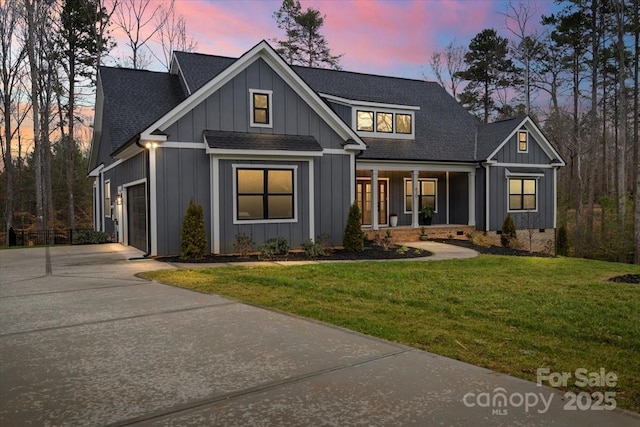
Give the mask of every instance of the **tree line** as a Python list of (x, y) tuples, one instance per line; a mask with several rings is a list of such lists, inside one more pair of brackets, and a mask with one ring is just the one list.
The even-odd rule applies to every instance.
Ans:
[(639, 35), (640, 31), (639, 10), (640, 2), (632, 0), (559, 0), (559, 13), (542, 17), (538, 25), (533, 21), (537, 14), (534, 2), (509, 3), (503, 14), (509, 37), (503, 37), (494, 29), (486, 29), (477, 34), (466, 48), (453, 41), (444, 50), (433, 53), (429, 61), (431, 69), (439, 83), (481, 121), (485, 123), (528, 114), (540, 124), (547, 137), (559, 150), (568, 165), (559, 172), (559, 224), (569, 228), (574, 255), (611, 260), (640, 263), (640, 162), (638, 96)]
[[(503, 13), (509, 37), (501, 36), (496, 29), (483, 29), (465, 47), (454, 40), (444, 50), (433, 53), (428, 62), (437, 81), (483, 123), (529, 114), (541, 127), (568, 164), (559, 173), (559, 224), (569, 227), (574, 255), (640, 263), (640, 166), (638, 140), (638, 66), (639, 2), (634, 0), (556, 0), (561, 10), (536, 22), (538, 15), (533, 2), (509, 3)], [(174, 3), (149, 0), (5, 0), (0, 6), (1, 147), (4, 165), (1, 183), (5, 230), (12, 226), (19, 210), (22, 223), (40, 229), (60, 224), (75, 228), (78, 221), (89, 226), (91, 217), (81, 212), (90, 212), (90, 189), (80, 188), (79, 178), (85, 174), (89, 128), (91, 117), (87, 111), (93, 100), (97, 67), (108, 59), (117, 65), (141, 69), (157, 63), (168, 69), (172, 50), (194, 51), (198, 44), (188, 36), (185, 19), (176, 12)], [(279, 53), (289, 64), (340, 69), (341, 54), (334, 54), (322, 32), (325, 17), (317, 8), (303, 8), (298, 0), (284, 0), (272, 17), (284, 36), (273, 40)], [(111, 33), (117, 30), (124, 38), (120, 57), (111, 57), (115, 43)], [(33, 186), (16, 194), (16, 184)], [(30, 194), (25, 206), (18, 195)], [(28, 180), (19, 177), (26, 171), (34, 176)], [(32, 132), (24, 131), (27, 123)]]

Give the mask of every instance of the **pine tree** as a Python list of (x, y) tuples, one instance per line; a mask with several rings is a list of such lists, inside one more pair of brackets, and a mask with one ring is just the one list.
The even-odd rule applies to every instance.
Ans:
[(342, 55), (333, 55), (324, 36), (320, 32), (323, 25), (325, 16), (321, 15), (319, 10), (311, 8), (302, 11), (299, 0), (284, 0), (280, 8), (274, 15), (279, 29), (285, 30), (286, 40), (275, 40), (278, 45), (277, 50), (289, 64), (313, 67), (322, 67), (326, 66), (333, 69), (340, 69), (339, 61)]
[(569, 256), (569, 245), (567, 231), (566, 226), (562, 226), (558, 228), (558, 233), (556, 243), (556, 255), (561, 256)]
[(205, 255), (207, 248), (207, 240), (204, 220), (203, 207), (199, 204), (196, 205), (193, 198), (191, 198), (183, 223), (181, 231), (181, 259), (200, 259)]
[(344, 233), (343, 246), (347, 252), (362, 252), (364, 249), (364, 233), (361, 228), (361, 213), (357, 202), (354, 202), (349, 211), (347, 222)]
[(470, 42), (469, 49), (465, 56), (465, 61), (468, 66), (467, 70), (456, 73), (456, 76), (468, 81), (469, 83), (459, 98), (470, 111), (482, 112), (483, 123), (488, 123), (490, 114), (495, 107), (495, 102), (492, 97), (494, 93), (502, 88), (508, 87), (512, 82), (512, 77), (516, 70), (512, 62), (508, 57), (508, 39), (498, 35), (495, 29), (485, 29), (474, 37)]

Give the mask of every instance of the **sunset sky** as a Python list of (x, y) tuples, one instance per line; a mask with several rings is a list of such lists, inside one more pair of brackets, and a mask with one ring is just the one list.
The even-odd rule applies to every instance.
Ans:
[[(422, 78), (424, 74), (429, 74), (429, 57), (434, 50), (441, 50), (453, 39), (466, 47), (472, 37), (485, 28), (495, 28), (503, 37), (508, 35), (504, 15), (508, 1), (502, 0), (390, 0), (382, 1), (360, 0), (300, 0), (303, 8), (312, 7), (318, 9), (326, 16), (323, 31), (333, 52), (345, 55), (340, 62), (345, 70), (414, 78)], [(236, 57), (242, 54), (263, 39), (283, 38), (282, 34), (276, 25), (273, 14), (281, 5), (281, 0), (240, 0), (234, 1), (176, 0), (177, 11), (186, 18), (188, 34), (198, 43), (197, 52)], [(551, 13), (557, 6), (550, 0), (538, 0), (530, 4), (538, 11), (533, 23), (538, 25), (540, 15)], [(119, 39), (119, 48), (113, 53), (117, 57), (124, 44), (124, 39)]]

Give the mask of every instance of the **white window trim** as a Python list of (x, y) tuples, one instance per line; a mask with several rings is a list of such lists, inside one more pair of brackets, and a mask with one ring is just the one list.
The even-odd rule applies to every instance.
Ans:
[[(291, 223), (298, 223), (298, 184), (298, 165), (279, 165), (257, 164), (232, 164), (232, 175), (233, 218), (233, 225), (260, 224)], [(237, 169), (250, 169), (265, 170), (270, 169), (293, 170), (293, 218), (287, 219), (272, 219), (250, 220), (237, 220)]]
[[(273, 128), (273, 90), (249, 89), (249, 109), (250, 127), (267, 128)], [(268, 110), (269, 118), (268, 116), (269, 123), (266, 124), (262, 123), (254, 123), (254, 94), (262, 94), (268, 96)]]
[[(106, 179), (105, 181), (104, 179), (103, 190), (103, 195), (104, 213), (104, 217), (109, 218), (113, 217), (112, 216), (111, 211), (111, 192), (110, 179)], [(106, 194), (106, 189), (108, 183), (109, 189), (109, 206), (107, 206), (106, 199), (107, 199)]]
[[(539, 209), (539, 183), (540, 175), (528, 174), (530, 175), (507, 175), (506, 179), (507, 183), (506, 190), (506, 205), (508, 213), (525, 213), (529, 212), (533, 213), (537, 213)], [(509, 199), (510, 193), (510, 179), (520, 179), (535, 180), (535, 197), (536, 209), (518, 209), (514, 210), (510, 209)]]
[[(422, 181), (433, 181), (435, 190), (435, 196), (434, 205), (435, 203), (434, 213), (438, 213), (438, 178), (426, 178), (418, 177), (418, 184)], [(412, 214), (412, 211), (407, 210), (406, 203), (407, 194), (406, 191), (407, 186), (407, 182), (413, 180), (410, 178), (403, 178), (403, 206), (404, 214)]]
[[(415, 139), (415, 115), (414, 111), (382, 108), (375, 108), (368, 106), (353, 105), (352, 110), (352, 128), (360, 137), (369, 137), (391, 139)], [(373, 112), (373, 127), (374, 131), (361, 131), (357, 130), (357, 115), (358, 111)], [(393, 132), (389, 133), (376, 131), (377, 123), (377, 113), (388, 113), (393, 114), (392, 124), (393, 126)], [(403, 114), (411, 116), (411, 133), (396, 133), (396, 114)]]
[[(530, 135), (528, 131), (523, 129), (520, 129), (516, 134), (517, 152), (520, 154), (527, 154), (528, 152), (529, 145), (530, 139)], [(526, 134), (526, 150), (520, 150), (520, 134), (522, 133)]]

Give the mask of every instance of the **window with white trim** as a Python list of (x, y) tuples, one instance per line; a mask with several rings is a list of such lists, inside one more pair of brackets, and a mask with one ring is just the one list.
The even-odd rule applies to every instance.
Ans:
[(526, 131), (519, 131), (518, 134), (518, 153), (527, 153), (528, 151), (528, 132)]
[(537, 210), (537, 179), (531, 178), (508, 178), (509, 190), (508, 211), (518, 211)]
[(355, 119), (355, 130), (363, 136), (406, 139), (412, 138), (414, 133), (413, 122), (414, 113), (388, 110), (366, 109), (355, 109), (354, 121)]
[(250, 127), (267, 127), (271, 128), (273, 126), (272, 121), (272, 91), (262, 90), (250, 89)]
[(104, 207), (105, 217), (111, 218), (111, 203), (110, 180), (106, 180), (104, 183)]
[(272, 220), (281, 220), (294, 219), (294, 208), (295, 198), (294, 193), (294, 169), (245, 168), (236, 168), (236, 203), (237, 207), (236, 220), (241, 221)]
[[(431, 178), (418, 178), (418, 211), (426, 207), (432, 207), (436, 213), (437, 211), (437, 179)], [(407, 214), (412, 212), (413, 201), (412, 180), (409, 178), (404, 178), (404, 194), (405, 192), (404, 201), (405, 208), (404, 210)]]

